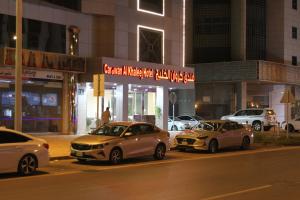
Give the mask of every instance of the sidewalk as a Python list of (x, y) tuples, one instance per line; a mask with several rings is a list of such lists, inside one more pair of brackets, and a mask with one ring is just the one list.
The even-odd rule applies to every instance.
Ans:
[(49, 145), (49, 150), (50, 158), (51, 160), (58, 159), (65, 159), (70, 157), (70, 144), (72, 140), (80, 136), (81, 135), (37, 135), (31, 134), (34, 136), (43, 139), (47, 141)]

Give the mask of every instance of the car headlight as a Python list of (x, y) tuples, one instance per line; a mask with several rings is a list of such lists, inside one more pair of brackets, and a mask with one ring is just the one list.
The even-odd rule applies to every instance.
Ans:
[(92, 149), (103, 149), (104, 148), (104, 144), (96, 144), (98, 145), (94, 145), (93, 144)]

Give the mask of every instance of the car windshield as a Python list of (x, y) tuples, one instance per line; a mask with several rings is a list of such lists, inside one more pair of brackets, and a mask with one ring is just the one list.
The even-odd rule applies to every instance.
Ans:
[(95, 135), (108, 136), (120, 136), (127, 128), (127, 126), (121, 125), (104, 125), (92, 132), (91, 131), (91, 135)]
[(211, 122), (200, 122), (195, 126), (194, 125), (193, 130), (197, 130), (212, 131), (217, 131), (221, 125), (221, 123)]

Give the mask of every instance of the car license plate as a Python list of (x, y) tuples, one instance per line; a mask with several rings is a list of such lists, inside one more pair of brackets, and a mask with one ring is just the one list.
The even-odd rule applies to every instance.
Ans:
[(78, 151), (74, 153), (76, 154), (75, 155), (79, 157), (82, 157), (83, 155), (83, 153)]
[(182, 144), (183, 145), (188, 145), (187, 141), (183, 141)]

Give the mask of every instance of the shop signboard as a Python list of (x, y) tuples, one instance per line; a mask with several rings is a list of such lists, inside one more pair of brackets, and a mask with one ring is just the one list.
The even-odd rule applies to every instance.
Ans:
[[(27, 68), (42, 69), (60, 71), (79, 73), (85, 73), (86, 62), (85, 58), (54, 53), (45, 52), (22, 49), (22, 63), (23, 67)], [(15, 48), (4, 48), (0, 50), (0, 64), (7, 66), (15, 66)]]
[[(22, 75), (23, 79), (38, 79), (57, 80), (63, 80), (63, 73), (61, 72), (46, 71), (30, 70), (24, 69)], [(14, 79), (14, 71), (16, 70), (9, 68), (0, 68), (0, 78), (5, 79)]]
[(156, 69), (144, 67), (137, 67), (125, 65), (123, 66), (111, 66), (107, 64), (104, 64), (103, 67), (104, 74), (117, 76), (121, 76), (134, 77), (141, 79), (153, 79), (157, 81), (166, 80), (167, 80), (173, 83), (182, 83), (186, 84), (190, 82), (194, 82), (195, 80), (195, 76), (193, 72), (187, 72), (182, 70), (164, 69)]

